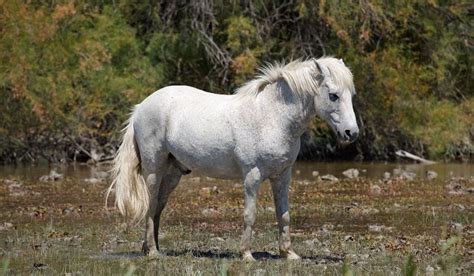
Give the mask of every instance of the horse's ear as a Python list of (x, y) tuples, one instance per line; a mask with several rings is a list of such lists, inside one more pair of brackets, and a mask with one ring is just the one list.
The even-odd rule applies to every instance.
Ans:
[(321, 63), (316, 60), (315, 59), (315, 63), (319, 71), (320, 71), (324, 78), (330, 77), (329, 69), (325, 65)]
[(317, 76), (317, 80), (320, 86), (326, 79), (327, 81), (330, 77), (329, 68), (328, 70), (327, 66), (321, 63), (316, 60), (314, 60), (316, 65), (318, 69), (321, 73), (321, 74)]

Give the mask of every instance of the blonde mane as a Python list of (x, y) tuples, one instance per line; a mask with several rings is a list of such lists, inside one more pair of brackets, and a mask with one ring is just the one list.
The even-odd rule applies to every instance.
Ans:
[(247, 96), (255, 96), (267, 86), (280, 80), (284, 80), (293, 92), (299, 96), (303, 96), (308, 93), (319, 93), (319, 85), (316, 77), (320, 72), (315, 62), (316, 61), (327, 66), (334, 84), (341, 89), (346, 89), (355, 95), (355, 89), (353, 83), (353, 77), (351, 72), (344, 64), (341, 60), (331, 57), (323, 57), (316, 60), (314, 59), (300, 61), (302, 60), (296, 60), (286, 64), (281, 63), (267, 64), (266, 66), (259, 68), (260, 73), (257, 78), (246, 83), (236, 91), (236, 95)]

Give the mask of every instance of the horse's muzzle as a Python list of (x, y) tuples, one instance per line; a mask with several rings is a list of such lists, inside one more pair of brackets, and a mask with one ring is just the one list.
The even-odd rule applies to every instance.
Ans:
[(337, 131), (338, 139), (341, 144), (348, 144), (353, 142), (358, 138), (359, 134), (359, 130), (356, 126), (355, 128), (343, 130), (345, 132)]

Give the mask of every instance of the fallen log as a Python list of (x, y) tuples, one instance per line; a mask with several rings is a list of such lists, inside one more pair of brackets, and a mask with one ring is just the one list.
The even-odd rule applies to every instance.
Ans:
[(436, 162), (429, 160), (423, 158), (408, 152), (403, 150), (399, 150), (395, 152), (396, 155), (402, 157), (408, 158), (413, 160), (418, 161), (425, 164), (435, 164)]

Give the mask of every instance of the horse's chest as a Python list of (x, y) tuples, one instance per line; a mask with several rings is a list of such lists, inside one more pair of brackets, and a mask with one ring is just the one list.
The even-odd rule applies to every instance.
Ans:
[(263, 169), (271, 174), (271, 173), (279, 171), (281, 168), (285, 168), (293, 163), (296, 159), (300, 147), (299, 140), (290, 143), (283, 140), (271, 139), (259, 139), (252, 145), (248, 147), (243, 146), (242, 149), (237, 151), (237, 156), (241, 158), (242, 162), (247, 165), (251, 166), (255, 165)]
[(293, 163), (297, 156), (299, 149), (299, 145), (277, 144), (273, 144), (271, 145), (263, 145), (258, 151), (259, 160), (267, 167), (273, 167), (277, 168), (282, 166), (285, 167), (290, 164)]

